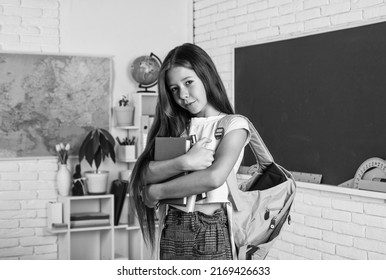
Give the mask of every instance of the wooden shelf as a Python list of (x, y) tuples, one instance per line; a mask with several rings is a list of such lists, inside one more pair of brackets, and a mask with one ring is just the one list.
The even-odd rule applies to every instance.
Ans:
[(128, 226), (127, 229), (128, 231), (133, 230), (139, 230), (140, 228), (140, 226), (138, 225), (131, 225), (133, 226)]
[(120, 224), (116, 226), (114, 226), (114, 228), (119, 230), (120, 229), (127, 229), (128, 225), (126, 224)]
[(70, 228), (70, 232), (74, 232), (89, 231), (109, 230), (111, 230), (111, 226), (78, 226)]
[(120, 129), (129, 130), (138, 130), (139, 128), (139, 126), (117, 126), (116, 128)]
[(158, 97), (158, 93), (141, 93), (142, 96), (157, 97)]
[(68, 231), (68, 229), (52, 229), (48, 228), (47, 230), (49, 233), (56, 234), (67, 233)]

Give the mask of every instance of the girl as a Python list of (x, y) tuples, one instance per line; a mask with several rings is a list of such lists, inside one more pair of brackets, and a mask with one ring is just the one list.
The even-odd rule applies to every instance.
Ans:
[[(245, 146), (249, 140), (249, 124), (242, 118), (236, 118), (232, 121), (220, 142), (214, 138), (218, 121), (226, 115), (234, 113), (226, 94), (225, 89), (213, 62), (206, 52), (194, 44), (187, 43), (170, 51), (161, 66), (158, 82), (159, 97), (154, 122), (148, 136), (148, 142), (133, 170), (131, 185), (138, 217), (145, 240), (158, 251), (160, 259), (232, 259), (232, 253), (227, 216), (224, 206), (228, 201), (228, 189), (225, 182), (232, 169), (237, 171), (241, 162)], [(193, 135), (194, 133), (199, 141), (185, 154), (171, 160), (154, 161), (154, 153), (155, 137), (177, 137)], [(194, 213), (186, 213), (174, 205), (158, 208), (159, 220), (159, 239), (155, 237), (155, 207), (159, 200), (167, 198), (178, 198), (206, 192), (207, 198), (196, 201)], [(186, 176), (168, 179), (183, 172), (189, 172)]]

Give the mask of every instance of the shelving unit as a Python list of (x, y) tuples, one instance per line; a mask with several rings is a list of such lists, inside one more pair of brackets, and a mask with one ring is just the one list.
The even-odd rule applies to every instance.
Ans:
[[(51, 230), (52, 233), (58, 234), (59, 244), (59, 259), (98, 259), (107, 260), (114, 259), (114, 252), (113, 248), (114, 236), (114, 229), (113, 222), (114, 214), (113, 195), (89, 195), (87, 196), (67, 196), (69, 197), (59, 196), (58, 200), (63, 206), (63, 221), (67, 226), (66, 228), (58, 230)], [(84, 212), (92, 212), (97, 213), (101, 212), (109, 215), (109, 221), (107, 225), (99, 226), (71, 226), (70, 214), (81, 213)]]
[[(146, 140), (146, 136), (149, 130), (149, 116), (153, 117), (155, 113), (155, 108), (158, 96), (158, 93), (134, 93), (132, 96), (135, 108), (134, 117), (134, 126), (123, 126), (115, 127), (118, 129), (127, 130), (127, 137), (129, 138), (136, 137), (136, 158), (131, 160), (123, 160), (119, 159), (119, 154), (117, 154), (118, 161), (127, 163), (128, 169), (132, 169), (138, 157), (142, 152), (145, 146)], [(116, 230), (119, 234), (119, 242), (116, 242), (116, 252), (123, 249), (117, 245), (126, 242), (125, 248), (140, 248), (138, 249), (125, 251), (125, 255), (128, 255), (128, 259), (150, 259), (151, 257), (148, 250), (144, 244), (140, 228), (134, 217), (135, 212), (133, 207), (134, 203), (129, 196), (124, 204), (128, 207), (127, 211), (130, 221), (128, 226), (123, 230)]]
[[(63, 204), (63, 220), (67, 227), (58, 229), (47, 229), (54, 234), (58, 234), (59, 254), (59, 259), (83, 259), (87, 260), (100, 259), (104, 260), (117, 259), (132, 259), (134, 260), (153, 259), (151, 252), (144, 243), (141, 231), (137, 220), (135, 216), (134, 203), (129, 194), (126, 195), (126, 200), (123, 207), (119, 223), (116, 227), (114, 224), (114, 195), (94, 195), (59, 197), (58, 201)], [(138, 157), (142, 152), (145, 146), (147, 134), (150, 127), (149, 118), (154, 117), (158, 94), (154, 93), (134, 93), (133, 98), (135, 107), (134, 118), (134, 125), (115, 127), (126, 131), (128, 139), (135, 136), (137, 140), (136, 147), (136, 157), (129, 160), (120, 160), (117, 153), (117, 160), (127, 164), (128, 169), (132, 169)], [(109, 214), (109, 221), (108, 225), (100, 226), (70, 227), (71, 214), (82, 212), (103, 212)]]
[[(62, 203), (63, 207), (63, 221), (67, 226), (59, 229), (53, 229), (49, 228), (48, 231), (58, 235), (58, 239), (59, 251), (58, 255), (59, 259), (84, 259), (88, 260), (99, 259), (105, 260), (116, 259), (152, 259), (150, 251), (144, 243), (139, 225), (135, 215), (132, 198), (127, 193), (118, 226), (114, 226), (114, 195), (107, 195), (64, 196), (59, 196), (58, 201)], [(115, 128), (125, 130), (128, 138), (136, 137), (136, 157), (129, 160), (121, 160), (117, 153), (117, 160), (127, 164), (128, 169), (132, 169), (139, 155), (143, 151), (149, 126), (148, 119), (154, 115), (158, 95), (154, 93), (134, 93), (133, 98), (135, 107), (134, 120), (134, 125), (117, 127)], [(109, 214), (109, 220), (108, 224), (101, 226), (93, 226), (71, 227), (71, 215), (84, 212), (101, 212)]]
[(133, 201), (129, 194), (126, 195), (126, 200), (123, 207), (122, 212), (118, 226), (114, 226), (115, 236), (114, 250), (115, 252), (115, 259), (133, 259), (140, 260), (144, 259), (144, 252), (145, 248), (140, 228), (137, 220), (135, 216), (134, 206)]
[[(127, 130), (127, 137), (130, 138), (135, 136), (137, 140), (136, 147), (136, 158), (132, 160), (123, 160), (119, 158), (119, 153), (117, 157), (119, 161), (124, 162), (131, 164), (135, 163), (137, 158), (142, 152), (145, 146), (146, 140), (146, 136), (148, 132), (150, 124), (149, 122), (149, 118), (154, 117), (155, 112), (155, 108), (158, 96), (158, 94), (154, 93), (136, 93), (132, 96), (135, 108), (134, 117), (134, 126), (116, 126), (117, 129)], [(132, 166), (130, 164), (129, 168)]]
[[(119, 224), (114, 226), (114, 195), (95, 195), (59, 197), (58, 202), (61, 202), (63, 206), (63, 222), (68, 226), (60, 229), (47, 229), (52, 233), (58, 235), (59, 254), (58, 255), (59, 259), (90, 260), (94, 260), (98, 259), (105, 260), (119, 259), (123, 260), (132, 259), (148, 259), (152, 258), (142, 239), (142, 235), (132, 207), (133, 203), (132, 198), (127, 194), (120, 219)], [(99, 226), (75, 226), (71, 227), (71, 215), (85, 212), (105, 213), (109, 215), (109, 221), (107, 225)]]
[[(58, 234), (59, 255), (59, 259), (85, 259), (89, 260), (98, 259), (106, 260), (115, 259), (151, 259), (152, 257), (149, 249), (145, 246), (140, 228), (135, 216), (132, 199), (127, 193), (118, 226), (114, 226), (114, 195), (95, 195), (59, 197), (58, 201), (62, 203), (63, 207), (63, 220), (67, 227), (59, 229), (49, 229), (50, 233)], [(136, 157), (129, 160), (121, 160), (117, 155), (117, 159), (121, 162), (127, 163), (128, 169), (132, 169), (138, 157), (144, 148), (146, 134), (149, 128), (149, 124), (144, 122), (144, 116), (154, 116), (156, 102), (159, 95), (152, 93), (145, 93), (139, 94), (137, 93), (133, 95), (133, 99), (135, 106), (134, 121), (134, 125), (130, 126), (115, 127), (118, 129), (126, 130), (128, 139), (135, 136), (137, 140), (136, 147)], [(95, 226), (71, 227), (71, 214), (83, 212), (101, 212), (109, 214), (109, 221), (107, 225)]]

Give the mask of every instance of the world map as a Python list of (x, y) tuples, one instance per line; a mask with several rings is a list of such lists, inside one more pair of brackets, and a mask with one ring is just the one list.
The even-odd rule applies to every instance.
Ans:
[(56, 154), (55, 145), (59, 143), (71, 143), (70, 155), (77, 155), (80, 145), (88, 131), (96, 127), (109, 129), (111, 80), (111, 58), (105, 57), (95, 57), (25, 54), (14, 54), (0, 53), (0, 158), (21, 157), (30, 157), (51, 156)]

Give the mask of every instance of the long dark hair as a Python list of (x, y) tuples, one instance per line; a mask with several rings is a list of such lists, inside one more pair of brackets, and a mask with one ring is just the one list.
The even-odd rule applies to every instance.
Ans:
[(188, 111), (180, 107), (174, 100), (166, 84), (167, 71), (175, 67), (180, 66), (188, 68), (194, 71), (200, 79), (205, 87), (208, 103), (220, 112), (227, 114), (233, 114), (234, 112), (228, 98), (223, 84), (215, 66), (212, 60), (204, 50), (194, 44), (186, 43), (171, 50), (165, 58), (161, 66), (158, 79), (158, 91), (159, 95), (155, 113), (154, 121), (148, 135), (146, 147), (138, 159), (133, 169), (130, 186), (134, 199), (137, 214), (145, 242), (154, 248), (155, 240), (155, 209), (146, 207), (141, 197), (143, 188), (147, 185), (146, 176), (146, 172), (150, 161), (154, 160), (154, 145), (156, 137), (178, 137), (185, 131), (189, 132), (189, 124), (192, 117)]

